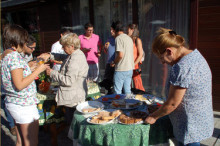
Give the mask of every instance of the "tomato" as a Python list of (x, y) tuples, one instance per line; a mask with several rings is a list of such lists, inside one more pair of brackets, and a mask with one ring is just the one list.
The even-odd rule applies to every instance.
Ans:
[(103, 99), (102, 97), (102, 101), (108, 101), (108, 98), (104, 97)]
[(115, 99), (119, 99), (120, 97), (120, 95), (116, 95), (115, 98)]

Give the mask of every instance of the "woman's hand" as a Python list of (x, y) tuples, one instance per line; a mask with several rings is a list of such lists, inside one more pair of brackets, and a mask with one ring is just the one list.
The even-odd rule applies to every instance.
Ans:
[(95, 53), (96, 56), (99, 57), (101, 56), (101, 52), (99, 52)]
[(153, 117), (150, 115), (145, 119), (145, 123), (150, 124), (154, 124), (155, 123), (157, 119)]
[(28, 64), (32, 72), (37, 68), (37, 62), (35, 61), (30, 61)]
[(50, 54), (48, 53), (42, 53), (41, 55), (36, 58), (41, 58), (45, 60), (43, 61), (47, 61), (50, 57)]
[(46, 70), (46, 74), (50, 76), (52, 69), (51, 68), (47, 68)]
[(46, 70), (48, 68), (50, 68), (49, 64), (42, 64), (38, 65), (39, 66), (35, 69), (38, 70), (40, 73)]

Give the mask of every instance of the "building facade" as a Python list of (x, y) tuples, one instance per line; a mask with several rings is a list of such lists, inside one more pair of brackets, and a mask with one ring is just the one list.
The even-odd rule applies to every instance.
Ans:
[[(59, 31), (61, 27), (66, 27), (70, 28), (79, 35), (84, 33), (84, 23), (91, 22), (94, 26), (95, 33), (99, 35), (103, 43), (103, 45), (110, 35), (110, 28), (112, 21), (119, 20), (123, 22), (125, 26), (131, 23), (138, 24), (145, 54), (145, 60), (142, 65), (142, 78), (145, 89), (150, 92), (158, 96), (164, 96), (165, 86), (169, 68), (165, 65), (161, 64), (159, 60), (151, 53), (151, 44), (156, 31), (159, 27), (164, 27), (173, 29), (179, 34), (184, 36), (190, 45), (190, 49), (198, 48), (206, 58), (212, 70), (213, 76), (213, 94), (214, 108), (220, 110), (218, 107), (220, 103), (220, 93), (218, 89), (220, 89), (219, 63), (216, 65), (219, 60), (218, 50), (219, 44), (219, 20), (220, 14), (219, 10), (220, 4), (219, 0), (153, 0), (15, 0), (10, 1), (6, 0), (2, 0), (1, 5), (1, 17), (5, 19), (10, 23), (20, 24), (38, 39), (38, 48), (35, 52), (36, 56), (40, 53), (50, 51), (51, 45), (59, 39)], [(103, 53), (100, 59), (100, 67), (101, 73), (103, 76), (106, 60), (106, 55)], [(213, 17), (208, 17), (210, 13)], [(209, 6), (205, 6), (208, 2)], [(209, 35), (205, 34), (209, 32)]]

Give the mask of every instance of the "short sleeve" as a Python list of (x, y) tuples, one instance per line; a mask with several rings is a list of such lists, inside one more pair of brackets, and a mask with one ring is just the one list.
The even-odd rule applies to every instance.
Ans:
[(115, 42), (116, 44), (116, 51), (124, 52), (123, 47), (124, 49), (123, 45), (123, 41), (119, 38), (116, 38)]
[(56, 47), (54, 43), (51, 48), (51, 52), (56, 53)]
[(192, 74), (192, 73), (189, 66), (179, 65), (180, 64), (176, 64), (171, 68), (170, 75), (170, 82), (169, 80), (170, 84), (171, 84), (175, 86), (178, 86), (184, 88), (189, 88), (190, 82), (191, 82)]
[(22, 57), (17, 53), (13, 53), (9, 59), (9, 62), (8, 66), (10, 71), (20, 68), (24, 68), (24, 61)]

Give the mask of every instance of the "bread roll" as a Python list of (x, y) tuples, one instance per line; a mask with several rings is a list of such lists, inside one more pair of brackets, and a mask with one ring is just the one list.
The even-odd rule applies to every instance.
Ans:
[(121, 110), (117, 110), (112, 112), (112, 116), (117, 117), (122, 114), (122, 111)]

